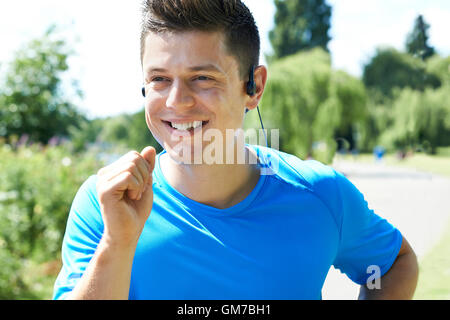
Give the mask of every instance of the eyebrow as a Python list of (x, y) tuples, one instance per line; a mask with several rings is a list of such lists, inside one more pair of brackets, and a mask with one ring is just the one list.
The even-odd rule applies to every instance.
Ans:
[[(207, 65), (202, 65), (190, 67), (187, 69), (190, 71), (203, 71), (216, 72), (224, 74), (226, 73), (220, 68), (212, 64), (205, 64)], [(151, 67), (147, 69), (147, 74), (154, 72), (166, 72), (169, 70), (162, 68), (155, 67)]]

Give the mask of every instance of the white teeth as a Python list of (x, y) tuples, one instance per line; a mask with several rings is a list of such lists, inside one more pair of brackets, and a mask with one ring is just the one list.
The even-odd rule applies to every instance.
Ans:
[(202, 125), (202, 121), (193, 121), (195, 122), (181, 123), (175, 123), (171, 122), (171, 126), (176, 129), (181, 130), (188, 130), (192, 128), (196, 129)]

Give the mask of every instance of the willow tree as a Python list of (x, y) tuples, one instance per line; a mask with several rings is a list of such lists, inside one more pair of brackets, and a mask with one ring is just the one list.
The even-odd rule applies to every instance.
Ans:
[[(363, 118), (365, 113), (365, 94), (364, 87), (360, 81), (342, 72), (336, 72), (332, 70), (330, 56), (327, 52), (319, 48), (302, 52), (273, 62), (269, 67), (269, 77), (265, 92), (260, 107), (265, 126), (268, 130), (273, 129), (279, 129), (279, 146), (281, 150), (294, 154), (302, 158), (313, 157), (328, 164), (332, 159), (336, 149), (335, 134), (342, 125), (347, 125)], [(256, 112), (248, 114), (249, 119), (245, 126), (258, 126), (258, 117)]]

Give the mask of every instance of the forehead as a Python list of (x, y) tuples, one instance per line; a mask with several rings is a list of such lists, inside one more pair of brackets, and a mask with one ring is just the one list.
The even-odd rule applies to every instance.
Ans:
[(146, 36), (144, 44), (143, 65), (144, 72), (154, 68), (190, 68), (200, 65), (206, 65), (215, 66), (220, 70), (229, 72), (233, 70), (238, 71), (238, 64), (235, 58), (227, 52), (223, 32), (184, 31), (186, 32), (171, 32), (155, 33), (151, 32)]

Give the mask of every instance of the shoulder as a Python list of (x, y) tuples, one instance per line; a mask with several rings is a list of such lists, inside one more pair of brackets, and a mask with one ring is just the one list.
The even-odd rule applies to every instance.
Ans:
[(280, 179), (292, 184), (301, 185), (306, 188), (316, 192), (323, 189), (336, 188), (336, 180), (340, 178), (340, 175), (331, 167), (315, 160), (303, 160), (296, 156), (291, 154), (270, 148), (259, 146), (253, 146), (257, 151), (258, 155), (271, 169), (271, 174)]
[(79, 191), (82, 191), (87, 193), (91, 195), (96, 197), (97, 192), (96, 191), (96, 186), (98, 178), (97, 175), (91, 175), (83, 182), (79, 189)]
[(272, 179), (276, 179), (295, 188), (299, 191), (301, 190), (309, 192), (326, 206), (338, 224), (339, 226), (340, 217), (342, 210), (342, 195), (341, 188), (342, 180), (347, 180), (345, 176), (335, 170), (331, 167), (315, 160), (303, 160), (296, 156), (288, 153), (260, 146), (254, 146), (257, 150), (259, 156), (260, 154), (266, 163), (270, 163)]
[(98, 199), (96, 187), (97, 181), (98, 180), (97, 175), (91, 175), (84, 181), (78, 190), (76, 195), (74, 199), (73, 205), (80, 206), (89, 205), (87, 204), (94, 205), (95, 207), (99, 207), (98, 203)]
[(91, 175), (83, 182), (73, 200), (69, 214), (68, 225), (69, 229), (75, 225), (79, 228), (86, 228), (93, 229), (100, 234), (103, 227), (103, 222), (101, 216), (101, 211), (96, 188), (97, 180), (97, 175)]

